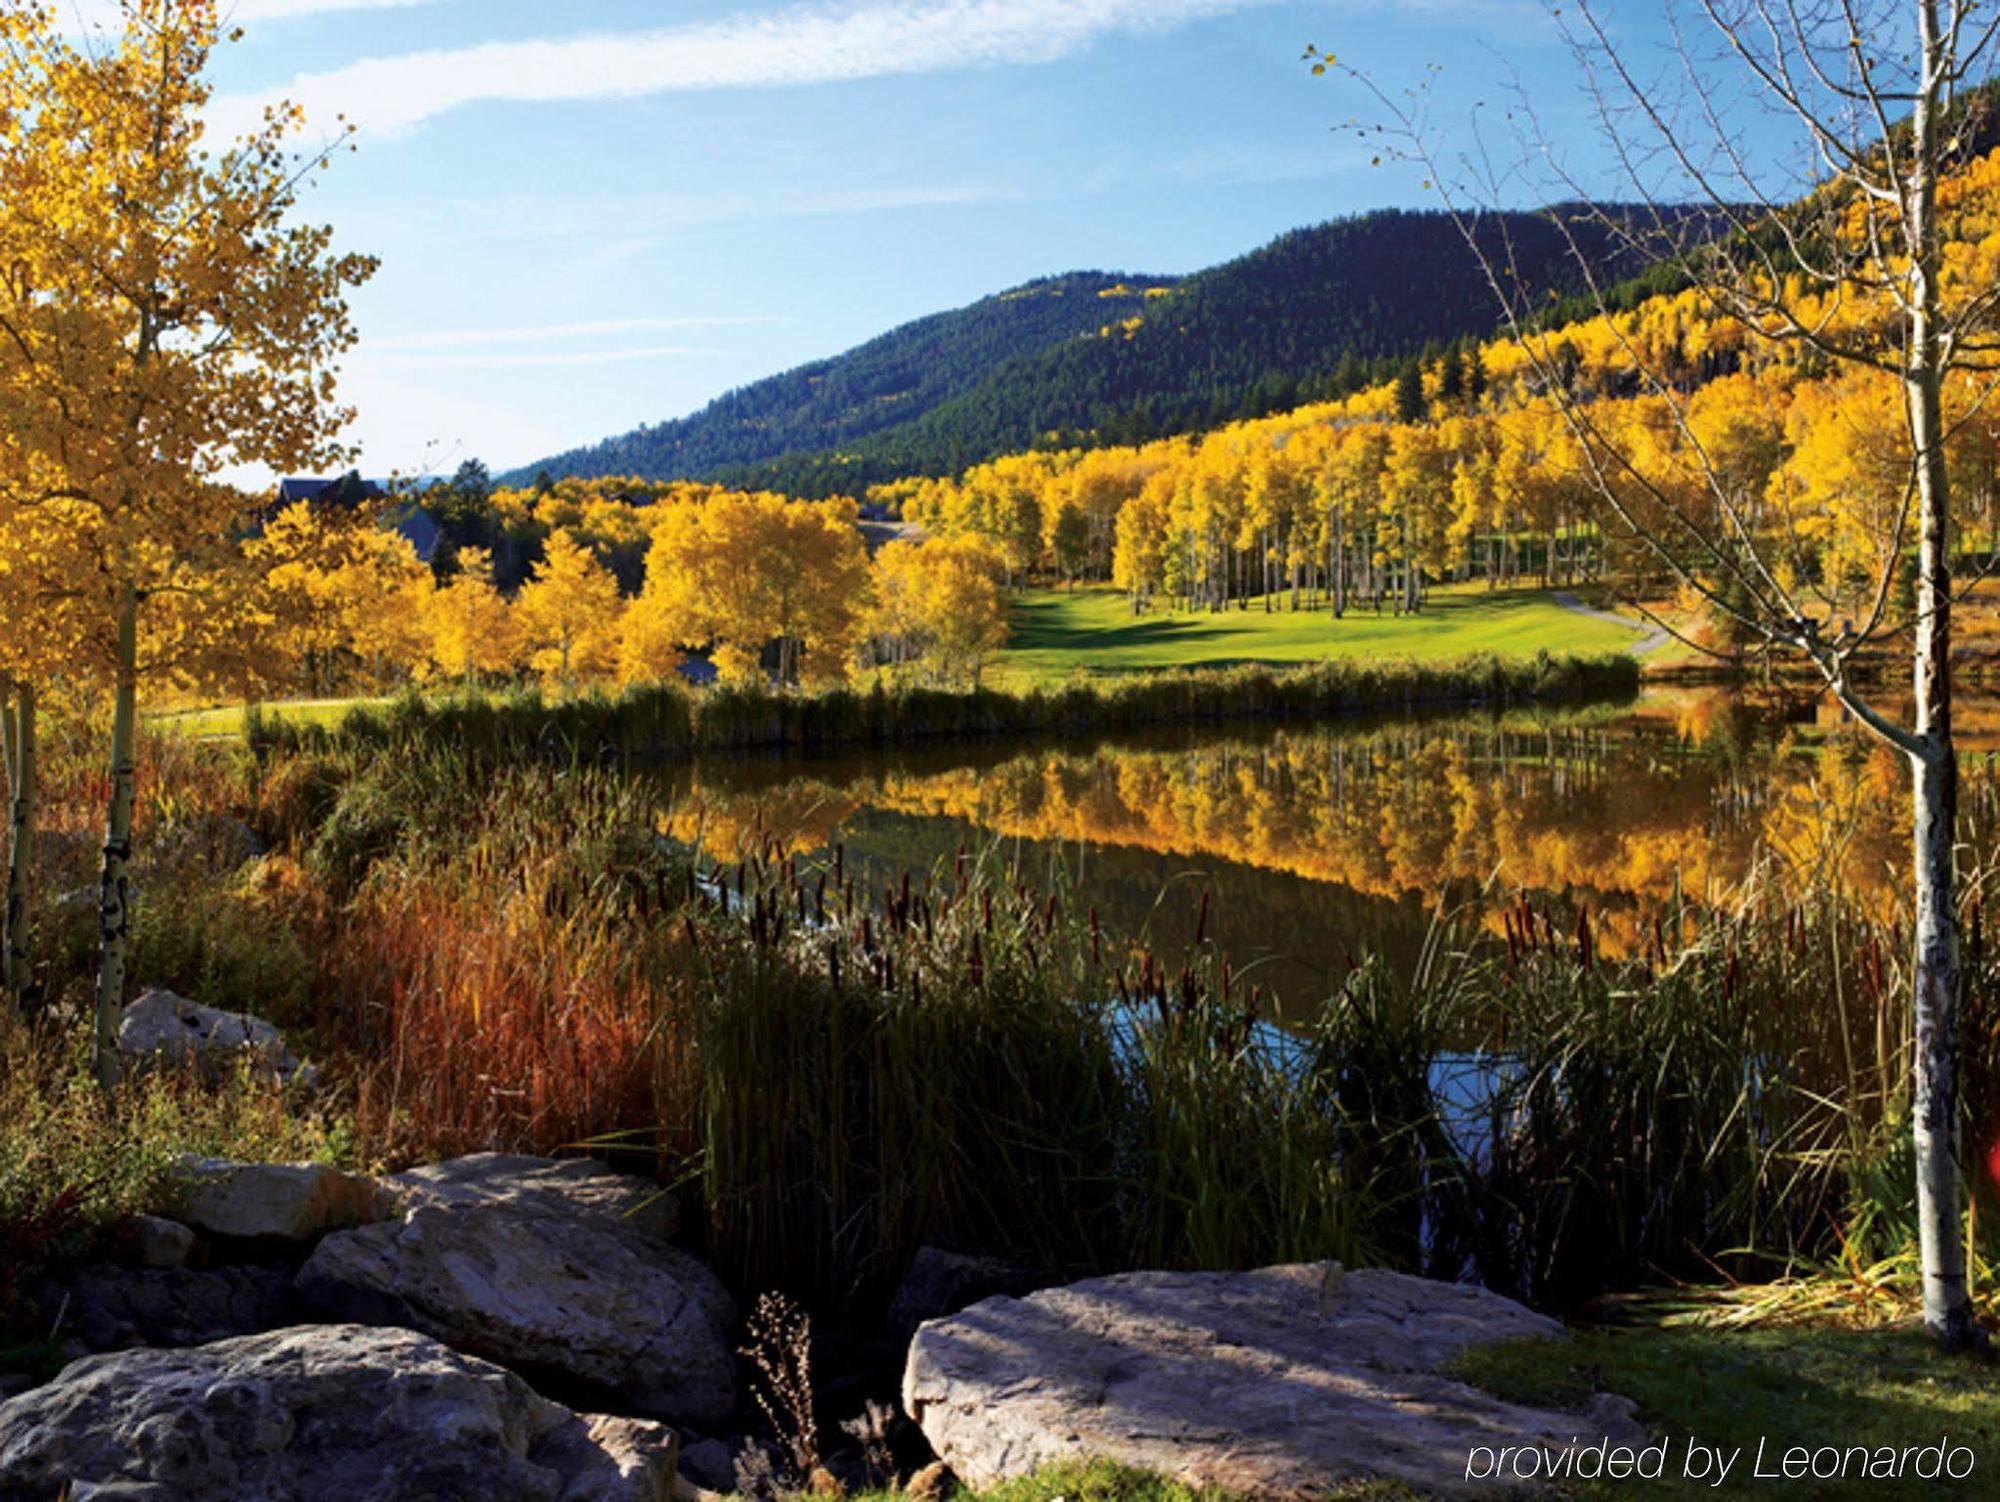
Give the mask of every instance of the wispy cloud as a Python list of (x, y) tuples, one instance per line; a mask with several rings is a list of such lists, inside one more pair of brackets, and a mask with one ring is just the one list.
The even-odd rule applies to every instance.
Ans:
[(798, 7), (764, 16), (744, 15), (680, 27), (486, 44), (365, 60), (330, 71), (300, 75), (284, 88), (217, 100), (210, 124), (226, 137), (252, 124), (273, 99), (291, 98), (323, 125), (341, 113), (367, 133), (407, 131), (449, 110), (481, 101), (537, 102), (638, 97), (669, 92), (797, 86), (1006, 64), (1046, 64), (1110, 36), (1170, 28), (1273, 0), (876, 0), (858, 5)]
[[(400, 369), (493, 370), (591, 366), (696, 356), (730, 356), (737, 352), (725, 349), (699, 346), (659, 345), (582, 351), (543, 351), (516, 353), (386, 353), (371, 362)], [(357, 364), (372, 358), (357, 355)]]
[(371, 351), (415, 352), (584, 339), (678, 328), (742, 326), (777, 321), (767, 316), (750, 315), (623, 319), (526, 327), (423, 332), (367, 341)]

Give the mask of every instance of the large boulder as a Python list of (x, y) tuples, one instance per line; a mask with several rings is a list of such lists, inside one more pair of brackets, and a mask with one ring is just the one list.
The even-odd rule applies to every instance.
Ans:
[(496, 1153), (479, 1153), (398, 1173), (385, 1181), (408, 1208), (423, 1205), (460, 1208), (487, 1206), (567, 1217), (585, 1215), (622, 1222), (633, 1229), (661, 1240), (673, 1236), (679, 1222), (676, 1197), (652, 1181), (616, 1172), (592, 1158), (558, 1159)]
[(184, 1162), (184, 1195), (176, 1207), (177, 1219), (204, 1232), (232, 1238), (310, 1242), (328, 1231), (391, 1218), (395, 1211), (395, 1196), (375, 1180), (316, 1163), (275, 1164), (192, 1157)]
[(419, 1205), (401, 1220), (336, 1233), (323, 1239), (298, 1274), (298, 1286), (309, 1307), (337, 1318), (408, 1325), (473, 1354), (618, 1394), (624, 1406), (704, 1430), (722, 1422), (734, 1407), (733, 1301), (713, 1273), (693, 1257), (607, 1219), (584, 1216), (567, 1219), (494, 1207), (446, 1208)]
[(1641, 1445), (1644, 1433), (1615, 1399), (1587, 1419), (1510, 1404), (1442, 1374), (1441, 1367), (1473, 1343), (1562, 1335), (1558, 1324), (1486, 1290), (1325, 1263), (1234, 1273), (1137, 1273), (1088, 1281), (1018, 1299), (996, 1298), (919, 1330), (910, 1350), (903, 1386), (904, 1407), (959, 1478), (976, 1487), (992, 1486), (1064, 1459), (1101, 1457), (1258, 1498), (1308, 1497), (1349, 1478), (1391, 1478), (1430, 1493), (1467, 1489), (1468, 1458), (1474, 1446), (1568, 1445), (1580, 1437)]
[(132, 1075), (157, 1067), (189, 1068), (213, 1084), (246, 1068), (256, 1077), (309, 1088), (315, 1077), (314, 1067), (301, 1064), (274, 1025), (250, 1014), (227, 1012), (192, 1001), (162, 989), (148, 989), (123, 1010), (116, 1038), (123, 1069)]
[(137, 1351), (73, 1362), (51, 1383), (0, 1405), (0, 1502), (47, 1502), (58, 1495), (135, 1502), (429, 1502), (663, 1502), (672, 1495), (676, 1438), (665, 1426), (579, 1415), (537, 1395), (520, 1377), (411, 1332), (334, 1325), (297, 1328), (180, 1351)]

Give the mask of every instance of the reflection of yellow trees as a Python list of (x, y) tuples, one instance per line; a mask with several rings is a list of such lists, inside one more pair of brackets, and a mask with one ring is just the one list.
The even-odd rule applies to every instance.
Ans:
[(864, 807), (864, 800), (851, 789), (838, 789), (816, 779), (798, 779), (771, 790), (750, 794), (706, 787), (698, 780), (694, 789), (674, 801), (659, 822), (660, 832), (685, 844), (698, 847), (720, 860), (730, 861), (767, 854), (773, 841), (780, 858), (827, 847), (836, 839), (839, 827)]
[(806, 779), (755, 795), (699, 782), (669, 831), (726, 853), (734, 840), (775, 837), (786, 853), (828, 845), (845, 819), (863, 807), (964, 822), (1005, 837), (1129, 848), (1188, 861), (1229, 861), (1389, 899), (1469, 894), (1492, 878), (1501, 892), (1557, 893), (1591, 908), (1600, 946), (1610, 954), (1643, 948), (1654, 917), (1676, 892), (1721, 901), (1763, 861), (1768, 874), (1799, 883), (1837, 880), (1869, 898), (1891, 901), (1903, 843), (1893, 824), (1903, 772), (1892, 756), (1838, 741), (1822, 754), (1796, 749), (1788, 737), (1745, 757), (1704, 757), (1699, 742), (1722, 733), (1703, 703), (1666, 702), (1639, 727), (1407, 728), (1358, 737), (1307, 732), (1179, 750), (1105, 748), (1087, 755), (1040, 751), (992, 767), (863, 773), (838, 785)]
[(1691, 888), (1739, 874), (1755, 834), (1710, 840), (1706, 779), (1632, 766), (1596, 734), (1558, 734), (1539, 747), (1522, 741), (1498, 748), (1491, 737), (1411, 734), (1353, 743), (1313, 736), (1281, 736), (1264, 746), (1226, 745), (1197, 752), (1103, 751), (1089, 757), (1033, 756), (988, 769), (883, 778), (865, 800), (902, 813), (961, 819), (1009, 836), (1133, 847), (1182, 858), (1225, 859), (1386, 897), (1423, 894), (1496, 875), (1510, 887), (1626, 896), (1670, 892), (1677, 871)]

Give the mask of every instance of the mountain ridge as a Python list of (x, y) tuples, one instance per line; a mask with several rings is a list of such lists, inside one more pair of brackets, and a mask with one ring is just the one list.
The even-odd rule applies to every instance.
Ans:
[[(859, 346), (730, 391), (688, 417), (646, 426), (514, 470), (505, 478), (523, 484), (539, 475), (706, 479), (803, 495), (858, 494), (870, 484), (921, 474), (949, 474), (1002, 453), (1041, 446), (1138, 441), (1273, 412), (1379, 381), (1422, 351), (1492, 334), (1500, 318), (1496, 300), (1456, 221), (1442, 211), (1385, 209), (1294, 229), (1240, 256), (1183, 277), (1146, 277), (1098, 271), (1049, 276), (892, 329)], [(1555, 223), (1556, 208), (1482, 216), (1476, 232), (1505, 247), (1530, 283), (1556, 297), (1576, 291), (1570, 234), (1593, 259), (1617, 261), (1619, 247), (1590, 215)]]

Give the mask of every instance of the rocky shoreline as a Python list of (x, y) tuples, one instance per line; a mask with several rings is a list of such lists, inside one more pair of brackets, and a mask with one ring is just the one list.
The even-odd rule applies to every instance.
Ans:
[[(501, 1498), (630, 1502), (906, 1485), (916, 1497), (1008, 1481), (1056, 1460), (1109, 1459), (1249, 1497), (1307, 1497), (1342, 1477), (1385, 1477), (1427, 1490), (1458, 1490), (1468, 1445), (1567, 1441), (1581, 1424), (1621, 1440), (1641, 1437), (1628, 1405), (1606, 1399), (1588, 1418), (1511, 1406), (1448, 1376), (1450, 1360), (1471, 1343), (1563, 1335), (1558, 1324), (1487, 1291), (1329, 1263), (1220, 1273), (1134, 1273), (1059, 1286), (1027, 1269), (929, 1247), (917, 1256), (869, 1350), (855, 1359), (746, 1350), (744, 1312), (716, 1274), (683, 1243), (674, 1195), (596, 1161), (482, 1153), (375, 1179), (320, 1165), (187, 1160), (179, 1198), (122, 1226), (97, 1262), (49, 1272), (32, 1295), (74, 1358), (53, 1380), (0, 1403), (0, 1502), (150, 1502)], [(272, 1070), (301, 1071), (279, 1040), (175, 997), (134, 1003), (152, 1052), (200, 1068), (206, 1039), (267, 1050)], [(824, 1457), (783, 1432), (783, 1405), (755, 1402), (744, 1381), (796, 1357), (806, 1408), (865, 1414)]]

